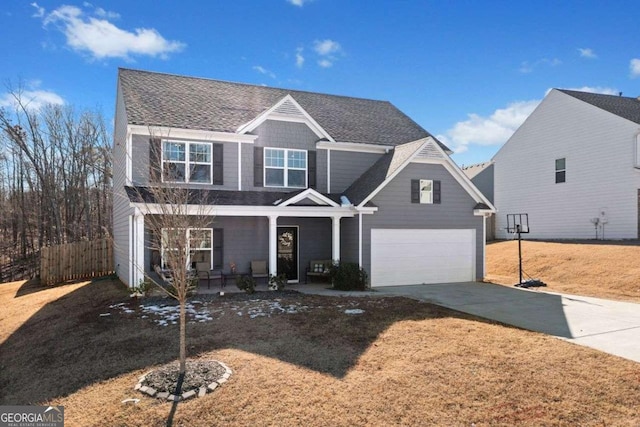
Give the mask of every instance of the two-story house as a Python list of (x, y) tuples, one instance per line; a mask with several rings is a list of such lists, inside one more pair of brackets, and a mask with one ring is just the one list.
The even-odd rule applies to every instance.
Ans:
[(496, 237), (507, 238), (507, 214), (527, 213), (529, 220), (529, 239), (640, 239), (640, 98), (590, 93), (569, 90), (553, 89), (493, 158), (494, 168), (494, 200), (499, 213), (496, 217)]
[(118, 77), (114, 142), (114, 246), (117, 273), (122, 281), (134, 287), (162, 256), (149, 250), (150, 231), (145, 225), (145, 216), (158, 213), (157, 203), (146, 189), (159, 185), (178, 185), (201, 190), (211, 216), (210, 226), (196, 231), (210, 242), (201, 256), (215, 268), (229, 272), (232, 261), (240, 272), (247, 272), (251, 260), (267, 260), (270, 274), (280, 273), (278, 259), (286, 256), (290, 261), (285, 272), (292, 283), (301, 280), (310, 260), (327, 259), (356, 262), (368, 272), (372, 286), (471, 281), (484, 276), (485, 218), (495, 210), (449, 157), (450, 150), (389, 102), (242, 84), (120, 68)]

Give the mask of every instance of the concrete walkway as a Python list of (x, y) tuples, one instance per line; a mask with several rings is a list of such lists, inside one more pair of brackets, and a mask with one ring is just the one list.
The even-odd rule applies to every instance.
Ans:
[(640, 363), (640, 304), (638, 304), (534, 290), (529, 290), (484, 283), (464, 283), (387, 287), (375, 288), (382, 294), (403, 296), (425, 301), (470, 314), (526, 329), (551, 335), (572, 342), (635, 361)]

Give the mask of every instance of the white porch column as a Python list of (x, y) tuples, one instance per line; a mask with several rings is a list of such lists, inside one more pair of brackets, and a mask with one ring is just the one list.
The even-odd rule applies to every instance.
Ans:
[(335, 215), (332, 219), (332, 260), (338, 262), (336, 261), (340, 261), (340, 221), (341, 217)]
[(278, 216), (273, 215), (269, 217), (269, 274), (273, 275), (277, 275), (277, 220)]
[(145, 264), (144, 255), (144, 215), (138, 211), (133, 218), (134, 235), (133, 249), (134, 253), (133, 256), (134, 262), (133, 282), (130, 286), (138, 286), (144, 279)]

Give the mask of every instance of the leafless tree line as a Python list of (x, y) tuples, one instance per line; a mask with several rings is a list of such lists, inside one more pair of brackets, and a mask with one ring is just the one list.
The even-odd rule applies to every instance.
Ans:
[(112, 169), (109, 133), (101, 113), (84, 110), (79, 112), (71, 106), (50, 104), (36, 109), (30, 106), (32, 100), (24, 98), (21, 90), (10, 91), (14, 102), (12, 107), (0, 108), (0, 282), (28, 278), (37, 268), (37, 257), (40, 247), (104, 237), (110, 234), (111, 222), (111, 187)]

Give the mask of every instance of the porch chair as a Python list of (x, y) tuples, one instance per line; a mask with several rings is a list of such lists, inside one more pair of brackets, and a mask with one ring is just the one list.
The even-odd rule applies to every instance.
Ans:
[(257, 281), (261, 278), (265, 278), (267, 282), (269, 276), (268, 272), (267, 261), (263, 260), (255, 260), (251, 261), (250, 270), (251, 276)]
[(211, 281), (214, 280), (220, 280), (221, 288), (225, 285), (224, 281), (224, 277), (221, 270), (211, 270), (209, 262), (197, 262), (196, 265), (196, 273), (198, 280), (207, 280), (207, 288), (210, 289)]
[(171, 274), (170, 270), (163, 270), (160, 266), (159, 264), (154, 264), (154, 270), (161, 280), (170, 285), (173, 284), (173, 278)]

